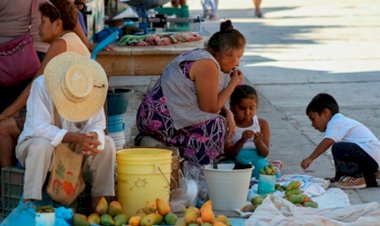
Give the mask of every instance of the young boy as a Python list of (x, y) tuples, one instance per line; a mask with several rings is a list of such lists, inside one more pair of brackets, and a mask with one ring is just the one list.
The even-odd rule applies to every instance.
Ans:
[(310, 166), (312, 162), (332, 146), (332, 152), (335, 164), (336, 173), (334, 186), (344, 189), (359, 189), (367, 187), (377, 187), (376, 176), (379, 169), (380, 161), (380, 142), (368, 128), (359, 122), (349, 118), (340, 113), (338, 104), (332, 96), (326, 93), (320, 93), (312, 99), (306, 109), (306, 113), (311, 121), (314, 128), (321, 132), (325, 132), (325, 138), (319, 144), (310, 156), (301, 161), (301, 168), (306, 169)]

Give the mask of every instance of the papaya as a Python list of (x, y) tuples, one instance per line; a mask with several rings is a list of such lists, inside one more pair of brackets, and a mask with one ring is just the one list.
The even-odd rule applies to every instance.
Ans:
[(308, 202), (304, 202), (303, 205), (305, 207), (318, 208), (318, 203), (317, 203), (313, 201), (306, 201)]
[(301, 186), (301, 182), (297, 180), (291, 182), (287, 185), (286, 190), (287, 191), (288, 191), (302, 187)]
[(304, 192), (299, 188), (295, 189), (294, 189), (286, 191), (285, 194), (287, 196), (294, 194), (301, 194)]

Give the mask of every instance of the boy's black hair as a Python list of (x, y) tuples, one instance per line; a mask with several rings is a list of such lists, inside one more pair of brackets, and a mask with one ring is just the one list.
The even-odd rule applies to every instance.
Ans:
[(311, 112), (315, 112), (319, 114), (321, 114), (324, 109), (326, 108), (330, 110), (332, 115), (339, 113), (339, 106), (337, 102), (334, 98), (334, 97), (327, 93), (319, 93), (313, 98), (309, 104), (306, 109), (306, 114), (310, 113)]
[(240, 85), (236, 87), (233, 92), (230, 99), (230, 106), (232, 106), (238, 104), (243, 99), (247, 98), (251, 98), (255, 99), (258, 104), (257, 92), (252, 86), (246, 85)]

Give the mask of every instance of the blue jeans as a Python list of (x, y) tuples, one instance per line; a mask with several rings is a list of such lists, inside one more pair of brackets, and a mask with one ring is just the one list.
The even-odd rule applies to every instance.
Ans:
[(260, 170), (264, 168), (266, 165), (270, 165), (269, 164), (265, 157), (261, 156), (256, 149), (241, 149), (237, 155), (236, 157), (236, 161), (242, 164), (251, 164), (255, 167), (254, 168), (252, 172), (252, 176), (253, 176), (257, 179), (259, 179), (259, 174)]

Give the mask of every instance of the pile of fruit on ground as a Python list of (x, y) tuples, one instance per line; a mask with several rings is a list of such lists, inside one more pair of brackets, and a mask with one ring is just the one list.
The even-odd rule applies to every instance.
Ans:
[[(297, 206), (302, 206), (307, 207), (318, 208), (318, 204), (311, 199), (308, 195), (304, 194), (304, 192), (301, 188), (301, 182), (297, 180), (291, 182), (286, 186), (281, 185), (277, 183), (275, 187), (277, 191), (284, 192), (284, 194), (283, 198), (291, 202)], [(253, 197), (252, 196), (251, 202), (252, 203), (248, 204), (241, 208), (242, 213), (243, 212), (254, 212), (257, 207), (261, 205), (265, 197), (265, 196), (258, 195)]]
[(211, 200), (206, 201), (199, 209), (192, 206), (185, 209), (184, 212), (183, 217), (178, 217), (175, 213), (171, 212), (170, 206), (168, 202), (159, 198), (155, 200), (149, 201), (146, 203), (144, 208), (138, 210), (134, 216), (128, 216), (122, 213), (122, 207), (118, 201), (113, 201), (108, 204), (106, 198), (101, 198), (97, 204), (96, 211), (88, 216), (77, 213), (73, 215), (73, 226), (88, 226), (92, 225), (113, 226), (120, 226), (124, 225), (135, 226), (171, 225), (178, 226), (231, 226), (231, 222), (226, 216), (222, 215), (215, 216), (212, 208), (212, 204)]

